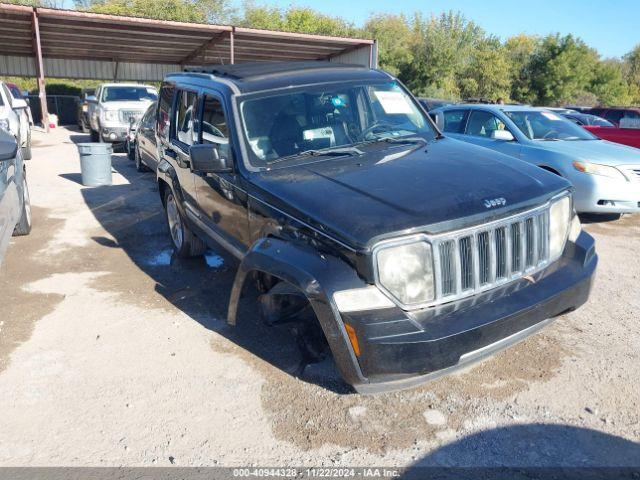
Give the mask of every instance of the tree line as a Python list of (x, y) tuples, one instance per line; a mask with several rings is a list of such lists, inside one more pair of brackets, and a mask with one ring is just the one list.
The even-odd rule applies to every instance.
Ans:
[[(460, 13), (452, 11), (430, 16), (417, 13), (411, 16), (388, 14), (373, 14), (361, 28), (346, 19), (326, 15), (309, 8), (292, 6), (284, 9), (247, 2), (239, 9), (233, 9), (229, 0), (74, 0), (77, 9), (103, 13), (182, 21), (235, 24), (248, 27), (306, 33), (378, 39), (379, 67), (397, 76), (417, 95), (455, 100), (475, 98), (493, 101), (499, 98), (514, 102), (551, 106), (566, 105), (640, 105), (640, 44), (622, 58), (605, 58), (579, 38), (569, 35), (552, 34), (543, 37), (521, 34), (502, 41)], [(61, 0), (32, 0), (25, 3), (54, 5)], [(25, 1), (10, 0), (17, 4)]]

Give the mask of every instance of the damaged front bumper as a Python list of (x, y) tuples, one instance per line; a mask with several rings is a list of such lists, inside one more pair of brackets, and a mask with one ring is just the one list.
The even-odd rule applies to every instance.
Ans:
[(341, 313), (338, 321), (348, 326), (358, 345), (357, 375), (351, 375), (348, 380), (359, 393), (375, 393), (412, 387), (478, 361), (527, 337), (551, 322), (554, 317), (578, 308), (587, 301), (597, 263), (594, 239), (583, 231), (574, 243), (568, 242), (564, 255), (552, 265), (528, 279), (523, 279), (476, 296), (436, 307), (407, 313), (397, 307), (361, 312)]

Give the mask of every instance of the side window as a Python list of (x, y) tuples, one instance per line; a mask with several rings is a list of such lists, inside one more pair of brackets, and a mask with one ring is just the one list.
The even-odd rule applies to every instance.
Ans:
[(465, 110), (452, 110), (450, 111), (445, 111), (443, 115), (444, 121), (443, 131), (450, 133), (463, 133), (464, 126), (465, 122), (466, 112)]
[(494, 114), (484, 111), (476, 110), (471, 112), (467, 125), (466, 132), (467, 135), (477, 136), (481, 137), (492, 138), (494, 131), (501, 130), (506, 130), (506, 127), (502, 121), (497, 118)]
[(158, 121), (157, 126), (158, 135), (166, 138), (169, 132), (172, 104), (173, 104), (174, 88), (173, 86), (167, 84), (162, 86), (159, 97), (157, 121)]
[(615, 123), (619, 123), (621, 118), (623, 117), (623, 112), (619, 110), (607, 110), (605, 114), (605, 118), (610, 121)]
[(228, 128), (223, 107), (219, 99), (210, 95), (205, 95), (204, 100), (203, 113), (202, 117), (200, 143), (221, 143), (220, 139), (228, 139)]
[(153, 128), (157, 110), (157, 104), (154, 104), (146, 113), (146, 117), (143, 121), (145, 122), (145, 126), (149, 128)]
[(175, 121), (175, 130), (173, 133), (172, 138), (185, 145), (192, 145), (194, 142), (194, 125), (197, 94), (186, 90), (180, 90), (177, 94), (176, 102)]
[(10, 91), (5, 84), (2, 84), (2, 87), (4, 91), (4, 95), (11, 106), (12, 106), (13, 102), (13, 97)]

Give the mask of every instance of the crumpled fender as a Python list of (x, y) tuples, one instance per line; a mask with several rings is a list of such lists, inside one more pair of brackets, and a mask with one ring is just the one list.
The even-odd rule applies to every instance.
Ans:
[(324, 253), (302, 242), (291, 241), (275, 238), (262, 238), (254, 244), (242, 261), (236, 275), (231, 293), (227, 320), (230, 325), (235, 325), (240, 296), (248, 273), (258, 271), (269, 274), (287, 282), (299, 289), (309, 301), (319, 322), (331, 349), (337, 367), (346, 381), (352, 384), (358, 384), (366, 381), (362, 375), (359, 365), (351, 346), (341, 317), (332, 299), (334, 292), (346, 289), (364, 287), (366, 283), (356, 275), (355, 269), (340, 258)]

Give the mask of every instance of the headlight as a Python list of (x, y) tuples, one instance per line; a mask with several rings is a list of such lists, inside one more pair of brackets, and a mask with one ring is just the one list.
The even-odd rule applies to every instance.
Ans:
[(549, 253), (551, 262), (561, 256), (565, 246), (569, 229), (571, 217), (571, 200), (570, 196), (565, 196), (560, 199), (555, 201), (550, 207), (549, 224), (550, 222), (549, 241)]
[(433, 258), (431, 245), (423, 241), (418, 241), (402, 245), (383, 247), (377, 252), (376, 256), (378, 279), (381, 287), (398, 300), (402, 304), (408, 306), (421, 304), (433, 300), (435, 295), (433, 268)]
[(118, 111), (116, 110), (103, 110), (101, 113), (101, 120), (109, 122), (110, 121), (118, 121), (119, 119)]
[(8, 132), (10, 132), (10, 127), (9, 120), (7, 119), (0, 119), (0, 129), (2, 129)]
[(599, 175), (617, 179), (626, 180), (626, 177), (619, 170), (614, 167), (586, 162), (574, 161), (573, 165), (575, 169), (581, 172), (595, 175)]

